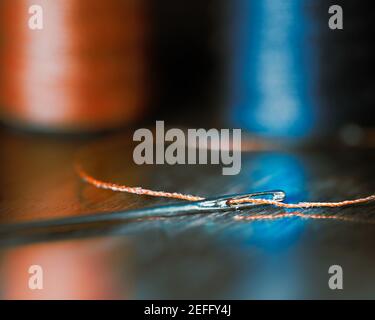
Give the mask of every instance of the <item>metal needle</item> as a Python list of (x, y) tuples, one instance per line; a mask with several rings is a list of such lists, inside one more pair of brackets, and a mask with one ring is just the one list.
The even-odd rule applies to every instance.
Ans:
[(59, 227), (68, 227), (93, 223), (122, 221), (126, 220), (165, 217), (172, 217), (187, 214), (213, 213), (247, 209), (259, 205), (254, 203), (230, 204), (228, 201), (246, 198), (253, 199), (266, 199), (276, 201), (283, 201), (286, 194), (282, 191), (267, 191), (265, 192), (251, 193), (227, 195), (214, 198), (210, 198), (194, 202), (187, 202), (155, 207), (117, 212), (108, 213), (92, 214), (83, 216), (64, 218), (17, 224), (7, 225), (0, 226), (0, 236), (12, 235), (15, 232), (23, 231), (28, 232), (48, 230), (48, 228)]

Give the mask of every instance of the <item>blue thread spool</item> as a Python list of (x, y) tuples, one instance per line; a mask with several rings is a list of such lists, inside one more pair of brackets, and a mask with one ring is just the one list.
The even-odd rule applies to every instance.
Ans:
[(233, 18), (231, 40), (232, 61), (231, 66), (230, 117), (233, 124), (257, 134), (274, 137), (306, 137), (312, 132), (316, 119), (316, 111), (313, 107), (313, 100), (309, 92), (309, 88), (314, 66), (312, 49), (308, 42), (308, 37), (310, 25), (303, 10), (304, 1), (298, 0), (285, 1), (279, 0), (254, 1), (250, 0), (236, 0), (233, 9)]
[(328, 26), (330, 3), (322, 0), (235, 0), (231, 6), (231, 26), (228, 38), (230, 45), (230, 85), (227, 117), (232, 125), (263, 136), (302, 139), (316, 137), (337, 136), (344, 127), (353, 124), (359, 128), (375, 126), (375, 119), (372, 115), (374, 102), (373, 95), (374, 80), (370, 70), (374, 63), (372, 58), (375, 53), (372, 44), (373, 34), (371, 10), (365, 11), (363, 7), (371, 7), (368, 0), (363, 5), (357, 2), (342, 0), (338, 2), (344, 8), (344, 30), (331, 30)]

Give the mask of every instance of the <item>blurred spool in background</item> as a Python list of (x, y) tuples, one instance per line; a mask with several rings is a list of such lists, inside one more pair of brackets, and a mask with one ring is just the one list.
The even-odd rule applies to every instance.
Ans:
[[(319, 0), (263, 0), (234, 0), (229, 6), (229, 25), (227, 37), (229, 60), (229, 92), (226, 110), (226, 119), (230, 119), (231, 126), (236, 126), (262, 136), (295, 139), (319, 138), (336, 135), (348, 126), (360, 128), (373, 127), (375, 123), (373, 112), (374, 97), (373, 90), (375, 83), (372, 75), (374, 48), (372, 44), (374, 36), (373, 25), (374, 7), (369, 0), (361, 2), (348, 0), (327, 1)], [(332, 30), (327, 26), (330, 15), (327, 11), (331, 5), (341, 5), (344, 12), (344, 30)]]
[[(106, 129), (132, 123), (144, 114), (146, 104), (145, 91), (147, 76), (145, 51), (146, 47), (147, 24), (146, 7), (143, 0), (89, 0), (36, 0), (1, 0), (2, 39), (1, 90), (1, 115), (6, 121), (23, 127), (27, 126), (60, 131), (89, 131)], [(40, 30), (31, 30), (28, 26), (30, 5), (42, 5), (44, 16), (44, 28)]]
[[(311, 99), (307, 92), (312, 76), (305, 74), (313, 69), (311, 57), (312, 47), (308, 41), (309, 32), (308, 21), (303, 11), (303, 1), (297, 0), (285, 1), (281, 0), (267, 1), (236, 0), (233, 9), (233, 31), (231, 35), (233, 46), (233, 54), (231, 90), (232, 95), (230, 103), (233, 107), (231, 114), (231, 120), (245, 129), (262, 135), (273, 136), (303, 136), (311, 131), (315, 115)], [(304, 60), (306, 56), (308, 61)]]

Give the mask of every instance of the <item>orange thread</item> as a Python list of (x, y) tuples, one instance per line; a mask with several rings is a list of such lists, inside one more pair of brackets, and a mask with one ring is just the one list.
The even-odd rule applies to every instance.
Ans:
[[(93, 177), (83, 170), (83, 168), (78, 164), (76, 164), (76, 170), (81, 179), (97, 188), (115, 191), (116, 192), (125, 192), (140, 195), (146, 195), (150, 196), (171, 198), (190, 201), (198, 201), (206, 199), (199, 196), (172, 192), (158, 191), (147, 189), (140, 187), (133, 187), (102, 181)], [(232, 200), (227, 201), (230, 204), (253, 203), (259, 205), (271, 205), (284, 208), (291, 209), (316, 208), (329, 207), (333, 208), (338, 207), (342, 207), (357, 204), (367, 203), (375, 200), (375, 194), (362, 198), (337, 202), (311, 202), (287, 203), (264, 199), (254, 199), (248, 198)], [(282, 214), (278, 217), (289, 217), (289, 214)], [(296, 216), (300, 216), (296, 213), (290, 213)], [(261, 215), (264, 220), (267, 215)], [(272, 215), (272, 217), (277, 217), (277, 215)], [(322, 215), (322, 217), (328, 217), (323, 215)]]
[(204, 200), (205, 198), (198, 196), (184, 194), (172, 192), (157, 191), (148, 189), (145, 189), (141, 187), (133, 187), (112, 183), (99, 180), (91, 176), (83, 170), (79, 164), (76, 164), (76, 171), (82, 180), (96, 187), (96, 188), (110, 190), (117, 192), (125, 192), (140, 195), (145, 195), (157, 197), (162, 197), (171, 198), (190, 201), (195, 201)]
[(344, 216), (331, 215), (315, 214), (305, 214), (298, 212), (293, 212), (291, 213), (269, 214), (257, 214), (249, 216), (235, 216), (234, 219), (240, 221), (240, 220), (251, 221), (269, 220), (270, 221), (285, 218), (291, 218), (298, 217), (304, 219), (330, 220), (338, 220), (350, 222), (356, 222), (375, 223), (375, 221), (373, 220), (357, 219), (359, 218)]
[(314, 208), (331, 207), (331, 208), (348, 206), (351, 205), (365, 203), (370, 202), (375, 200), (375, 194), (362, 198), (352, 200), (348, 200), (337, 202), (310, 202), (288, 203), (279, 202), (265, 199), (244, 199), (230, 200), (229, 203), (238, 204), (243, 203), (247, 203), (250, 201), (253, 203), (261, 205), (273, 205), (279, 207), (291, 209)]

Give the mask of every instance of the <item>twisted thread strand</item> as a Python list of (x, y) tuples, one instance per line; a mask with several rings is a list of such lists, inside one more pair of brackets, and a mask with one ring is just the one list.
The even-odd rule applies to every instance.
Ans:
[[(203, 200), (206, 198), (198, 196), (173, 192), (158, 191), (147, 189), (140, 187), (132, 187), (99, 180), (90, 175), (78, 164), (75, 167), (77, 173), (83, 181), (96, 187), (96, 188), (110, 190), (117, 192), (124, 192), (142, 195), (171, 198), (190, 201), (198, 201)], [(331, 208), (342, 207), (375, 201), (375, 194), (361, 198), (336, 202), (310, 202), (288, 203), (265, 199), (256, 199), (248, 198), (229, 200), (229, 204), (234, 204), (251, 203), (259, 205), (272, 205), (278, 207), (290, 209), (318, 208), (329, 207)], [(306, 215), (295, 213), (284, 213), (286, 214), (272, 215), (268, 217), (274, 219), (294, 216), (298, 216), (302, 218), (306, 218)], [(309, 215), (310, 218), (323, 218), (328, 219), (329, 216), (321, 215)], [(267, 215), (259, 215), (259, 218), (263, 219), (267, 219)], [(256, 216), (252, 216), (251, 219), (254, 220)]]

